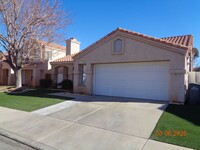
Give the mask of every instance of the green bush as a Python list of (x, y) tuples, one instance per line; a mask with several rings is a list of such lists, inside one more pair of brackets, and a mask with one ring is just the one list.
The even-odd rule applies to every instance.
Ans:
[(63, 89), (68, 90), (72, 90), (73, 88), (73, 84), (72, 80), (66, 79), (67, 80), (63, 80), (61, 83), (62, 90)]
[(50, 79), (41, 79), (40, 82), (40, 87), (43, 88), (47, 88), (52, 87), (52, 85), (53, 81)]

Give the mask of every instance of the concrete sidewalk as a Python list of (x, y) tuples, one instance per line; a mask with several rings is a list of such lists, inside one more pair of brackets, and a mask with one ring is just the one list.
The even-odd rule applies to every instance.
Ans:
[(173, 145), (150, 140), (148, 139), (157, 121), (162, 113), (162, 110), (158, 109), (164, 104), (146, 103), (127, 103), (104, 102), (97, 101), (93, 102), (85, 102), (79, 103), (53, 113), (47, 115), (42, 115), (20, 111), (2, 107), (0, 107), (0, 134), (1, 134), (19, 141), (28, 145), (32, 145), (38, 149), (53, 150), (53, 149), (68, 150), (134, 150), (154, 150), (158, 149), (167, 150), (190, 150), (186, 148)]

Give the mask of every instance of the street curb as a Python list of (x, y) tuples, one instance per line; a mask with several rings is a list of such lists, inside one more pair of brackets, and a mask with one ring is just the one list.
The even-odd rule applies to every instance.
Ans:
[(36, 150), (59, 150), (57, 149), (54, 148), (39, 142), (35, 141), (31, 139), (25, 138), (16, 134), (1, 128), (0, 129), (0, 135), (15, 141), (27, 146)]

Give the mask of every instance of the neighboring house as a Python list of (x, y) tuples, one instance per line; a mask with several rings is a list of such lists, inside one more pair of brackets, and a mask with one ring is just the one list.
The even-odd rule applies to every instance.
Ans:
[(198, 72), (200, 72), (200, 67), (197, 67), (193, 68), (193, 71)]
[(62, 83), (61, 82), (65, 79), (69, 79), (73, 81), (74, 75), (74, 63), (73, 56), (74, 56), (80, 52), (80, 42), (79, 42), (74, 38), (72, 38), (66, 41), (67, 48), (66, 49), (66, 56), (55, 60), (49, 63), (52, 65), (53, 78), (52, 78), (56, 84)]
[[(45, 41), (37, 41), (36, 45), (34, 50), (30, 52), (30, 59), (32, 60), (28, 60), (24, 66), (23, 64), (22, 71), (22, 84), (27, 86), (31, 86), (36, 87), (34, 86), (39, 86), (39, 83), (40, 79), (51, 78), (52, 78), (51, 75), (52, 75), (50, 62), (54, 60), (65, 56), (66, 54), (66, 48), (65, 46), (61, 46), (57, 44), (44, 42)], [(6, 62), (1, 62), (0, 65), (0, 85), (13, 85), (15, 84), (14, 77), (14, 72)]]
[(126, 30), (121, 28), (118, 28), (107, 35), (77, 54), (73, 52), (68, 52), (68, 55), (60, 59), (51, 62), (55, 75), (54, 79), (60, 81), (67, 78), (73, 79), (74, 89), (74, 93), (80, 93), (100, 95), (116, 96), (167, 101), (174, 103), (183, 103), (185, 98), (185, 93), (188, 87), (188, 72), (192, 70), (194, 53), (193, 52), (193, 35), (188, 35), (169, 37), (159, 39), (142, 34)]

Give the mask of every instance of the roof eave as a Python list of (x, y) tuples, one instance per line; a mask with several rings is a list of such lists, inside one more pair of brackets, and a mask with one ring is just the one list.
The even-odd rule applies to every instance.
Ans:
[(160, 46), (166, 49), (169, 49), (175, 52), (182, 54), (186, 54), (190, 47), (185, 46), (173, 43), (172, 43), (159, 39), (144, 35), (137, 33), (132, 32), (127, 30), (125, 30), (121, 28), (117, 28), (117, 29), (111, 32), (105, 36), (89, 46), (73, 57), (74, 60), (76, 60), (90, 52), (89, 49), (94, 49), (96, 45), (100, 44), (101, 43), (106, 39), (112, 35), (118, 32), (120, 33), (124, 33), (125, 34), (136, 38), (141, 41), (146, 41), (148, 43), (158, 46)]
[(50, 64), (55, 64), (68, 63), (66, 64), (74, 63), (74, 61), (62, 61), (58, 62), (50, 62)]

